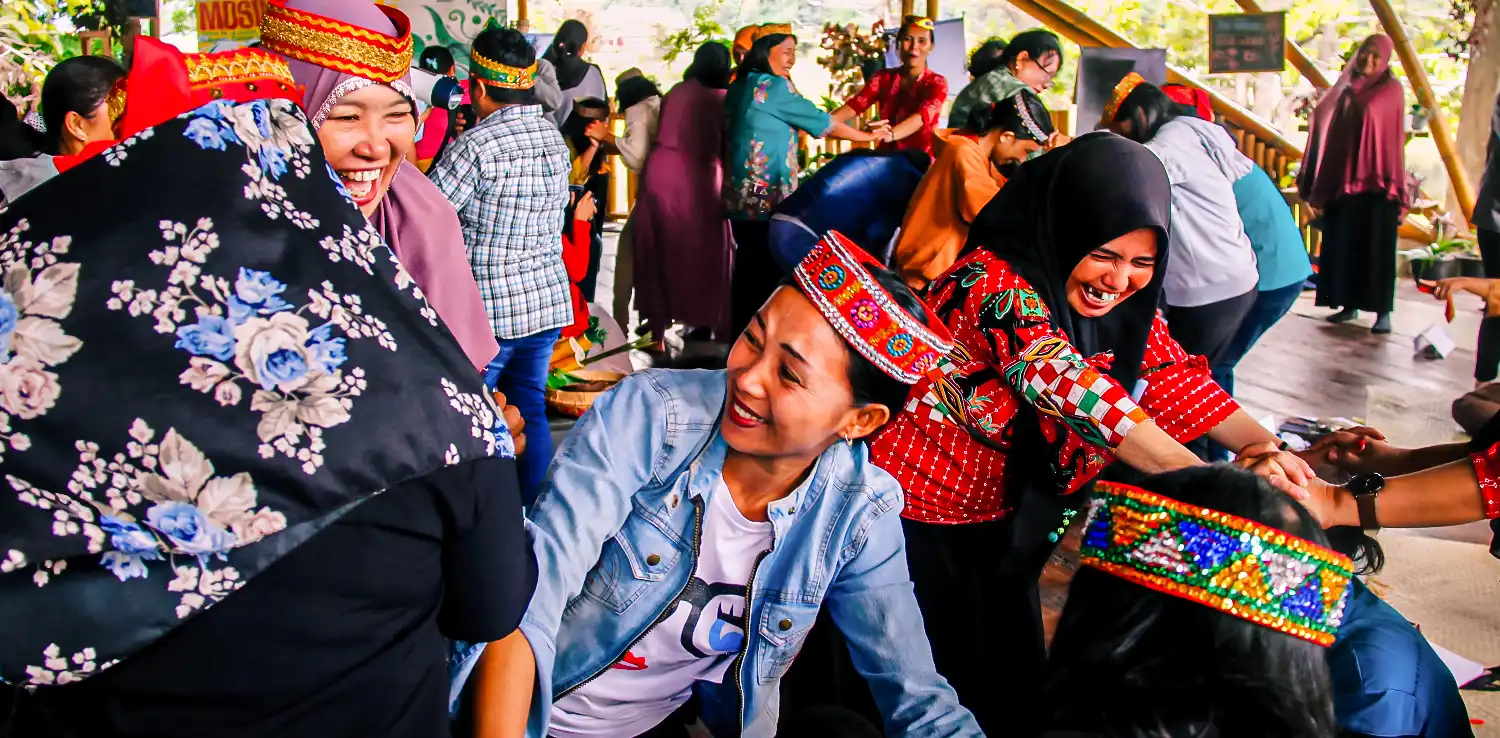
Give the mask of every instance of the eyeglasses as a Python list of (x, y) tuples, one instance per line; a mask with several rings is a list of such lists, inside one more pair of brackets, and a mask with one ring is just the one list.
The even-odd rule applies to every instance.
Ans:
[(1028, 59), (1033, 64), (1045, 74), (1049, 83), (1060, 71), (1061, 61), (1059, 57), (1054, 67), (1050, 69), (1034, 59)]

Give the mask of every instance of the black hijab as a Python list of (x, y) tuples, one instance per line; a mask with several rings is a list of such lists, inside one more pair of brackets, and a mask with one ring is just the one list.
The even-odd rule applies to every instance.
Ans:
[[(1166, 269), (1171, 196), (1169, 179), (1159, 159), (1144, 146), (1110, 133), (1090, 133), (1065, 146), (1023, 164), (974, 221), (965, 251), (983, 247), (1008, 263), (1030, 283), (1048, 308), (1053, 323), (1085, 357), (1110, 350), (1116, 356), (1109, 374), (1133, 393), (1161, 294)], [(1100, 318), (1085, 318), (1076, 314), (1067, 303), (1066, 284), (1073, 269), (1097, 247), (1143, 227), (1158, 231), (1158, 252), (1154, 274), (1149, 284)]]
[(571, 19), (562, 23), (543, 57), (553, 65), (556, 71), (559, 88), (565, 91), (575, 88), (581, 83), (592, 65), (581, 59), (580, 54), (588, 39), (588, 30), (582, 22)]

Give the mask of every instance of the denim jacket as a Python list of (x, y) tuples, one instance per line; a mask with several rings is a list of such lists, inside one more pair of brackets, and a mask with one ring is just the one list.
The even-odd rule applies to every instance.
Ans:
[[(563, 444), (549, 472), (549, 486), (527, 516), (542, 577), (520, 628), (535, 652), (539, 684), (551, 684), (551, 693), (534, 699), (527, 735), (545, 737), (553, 698), (581, 686), (605, 671), (665, 615), (693, 576), (704, 512), (719, 480), (727, 446), (717, 428), (728, 386), (726, 372), (656, 370), (633, 375), (597, 401)], [(705, 724), (717, 736), (775, 736), (779, 712), (779, 685), (824, 604), (850, 645), (854, 665), (869, 684), (891, 736), (982, 736), (973, 718), (935, 668), (908, 573), (900, 518), (901, 490), (893, 478), (870, 462), (864, 445), (838, 443), (822, 454), (808, 483), (768, 508), (774, 542), (752, 570), (743, 650), (719, 684), (701, 682), (695, 687)], [(458, 698), (483, 646), (460, 648), (454, 667), (453, 697)]]

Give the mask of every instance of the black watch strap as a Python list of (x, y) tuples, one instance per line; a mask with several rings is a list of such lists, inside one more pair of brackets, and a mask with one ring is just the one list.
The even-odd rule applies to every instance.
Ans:
[(1353, 477), (1348, 486), (1355, 499), (1359, 518), (1360, 528), (1366, 532), (1372, 534), (1380, 528), (1376, 507), (1376, 500), (1378, 493), (1384, 488), (1384, 478), (1378, 474), (1361, 474)]

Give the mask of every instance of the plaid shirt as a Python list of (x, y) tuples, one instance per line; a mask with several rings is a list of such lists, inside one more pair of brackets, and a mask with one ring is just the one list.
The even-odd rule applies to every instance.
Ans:
[(540, 105), (504, 106), (453, 142), (429, 177), (458, 211), (470, 263), (494, 331), (498, 339), (517, 339), (570, 325), (574, 320), (568, 278), (562, 255), (562, 233), (570, 167), (567, 147), (559, 130), (543, 117)]

